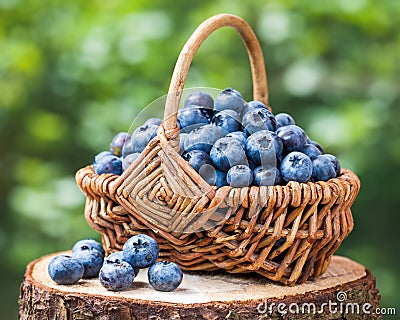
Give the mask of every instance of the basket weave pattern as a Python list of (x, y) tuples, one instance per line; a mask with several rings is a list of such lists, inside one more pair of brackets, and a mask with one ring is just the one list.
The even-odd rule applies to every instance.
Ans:
[[(109, 174), (96, 175), (91, 165), (81, 169), (76, 173), (76, 181), (86, 196), (85, 217), (91, 227), (101, 233), (107, 252), (121, 250), (123, 245), (132, 235), (144, 233), (154, 237), (160, 245), (160, 257), (176, 262), (185, 270), (205, 270), (209, 271), (221, 269), (234, 273), (256, 272), (272, 280), (292, 285), (317, 277), (325, 271), (333, 254), (354, 227), (350, 209), (359, 191), (360, 181), (352, 171), (343, 168), (340, 176), (325, 182), (305, 183), (291, 182), (283, 186), (269, 186), (240, 188), (224, 187), (218, 189), (207, 184), (200, 176), (179, 154), (176, 150), (179, 145), (179, 131), (176, 127), (176, 114), (185, 79), (192, 57), (202, 42), (213, 31), (223, 26), (234, 27), (244, 39), (249, 55), (252, 72), (254, 100), (267, 101), (268, 96), (264, 63), (260, 47), (250, 27), (241, 18), (224, 14), (207, 19), (195, 32), (182, 50), (173, 74), (170, 88), (168, 97), (163, 122), (155, 138), (150, 142), (135, 162), (120, 176)], [(283, 237), (286, 241), (279, 247), (274, 244)]]

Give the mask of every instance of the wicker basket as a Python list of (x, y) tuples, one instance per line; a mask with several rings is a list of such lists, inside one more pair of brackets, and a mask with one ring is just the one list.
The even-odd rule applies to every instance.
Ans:
[(272, 280), (291, 285), (315, 278), (325, 271), (333, 254), (354, 227), (350, 208), (359, 191), (360, 183), (356, 175), (349, 170), (343, 168), (340, 176), (325, 182), (305, 183), (291, 182), (283, 186), (234, 188), (227, 186), (218, 189), (207, 184), (200, 176), (179, 154), (179, 130), (176, 125), (176, 116), (186, 76), (193, 57), (203, 41), (215, 30), (225, 26), (234, 28), (241, 36), (248, 50), (253, 80), (253, 98), (268, 104), (267, 83), (263, 55), (256, 37), (250, 26), (239, 17), (227, 14), (221, 14), (210, 18), (201, 24), (188, 40), (181, 52), (174, 70), (165, 108), (164, 119), (155, 138), (148, 145), (135, 162), (120, 176), (109, 174), (96, 175), (91, 165), (81, 169), (76, 174), (77, 182), (87, 198), (85, 210), (85, 216), (90, 226), (102, 234), (103, 243), (108, 253), (122, 249), (123, 244), (134, 234), (145, 233), (155, 238), (160, 246), (160, 257), (176, 262), (185, 270), (202, 270), (209, 271), (223, 269), (232, 273), (256, 272)]

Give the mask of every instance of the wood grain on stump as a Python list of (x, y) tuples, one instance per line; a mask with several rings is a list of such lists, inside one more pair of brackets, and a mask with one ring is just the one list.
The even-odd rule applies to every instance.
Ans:
[(252, 274), (237, 275), (220, 272), (196, 272), (184, 273), (184, 279), (179, 288), (172, 292), (160, 292), (152, 289), (148, 283), (146, 270), (141, 270), (130, 289), (120, 292), (111, 292), (102, 287), (97, 279), (84, 279), (73, 285), (58, 285), (51, 280), (47, 272), (48, 261), (59, 253), (43, 257), (30, 263), (27, 268), (24, 281), (21, 286), (19, 302), (19, 319), (85, 319), (192, 319), (374, 319), (373, 310), (379, 306), (379, 293), (375, 286), (375, 279), (365, 267), (344, 257), (334, 256), (328, 270), (315, 281), (289, 287), (274, 283), (258, 275)]

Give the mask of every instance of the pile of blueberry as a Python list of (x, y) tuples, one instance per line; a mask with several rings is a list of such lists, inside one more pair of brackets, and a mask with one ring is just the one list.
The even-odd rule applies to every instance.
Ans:
[[(313, 181), (326, 181), (339, 175), (341, 170), (340, 164), (336, 157), (330, 154), (325, 154), (323, 149), (317, 142), (310, 140), (304, 130), (295, 124), (293, 117), (286, 113), (273, 114), (264, 104), (258, 101), (246, 102), (238, 91), (230, 87), (219, 93), (214, 100), (209, 94), (199, 91), (189, 94), (177, 115), (177, 123), (180, 129), (180, 151), (183, 157), (209, 184), (219, 187), (228, 185), (235, 187), (282, 185), (290, 181), (304, 182)], [(120, 174), (136, 159), (147, 144), (155, 135), (161, 119), (151, 118), (130, 135), (125, 132), (118, 133), (111, 142), (110, 151), (104, 151), (96, 156), (93, 165), (95, 172)]]
[(140, 269), (148, 268), (148, 281), (153, 288), (159, 291), (172, 291), (179, 286), (183, 278), (183, 274), (181, 270), (175, 263), (167, 261), (156, 262), (159, 252), (159, 248), (157, 242), (152, 238), (143, 234), (132, 236), (124, 245), (122, 251), (112, 253), (105, 259), (105, 252), (101, 244), (92, 239), (79, 240), (72, 248), (72, 256), (66, 255), (60, 255), (53, 258), (48, 265), (48, 272), (53, 281), (57, 283), (66, 285), (75, 283), (84, 278), (89, 278), (98, 277), (101, 284), (107, 289), (111, 291), (120, 291), (129, 288), (132, 284)]

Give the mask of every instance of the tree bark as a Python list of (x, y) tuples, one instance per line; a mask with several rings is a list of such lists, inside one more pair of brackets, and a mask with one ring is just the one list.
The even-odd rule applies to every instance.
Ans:
[(51, 280), (47, 273), (48, 261), (57, 254), (53, 254), (34, 261), (28, 265), (20, 291), (19, 304), (19, 319), (82, 319), (96, 319), (100, 320), (121, 319), (237, 319), (380, 319), (372, 313), (379, 305), (380, 295), (375, 286), (375, 279), (365, 267), (344, 257), (334, 256), (328, 270), (316, 280), (292, 287), (288, 287), (274, 283), (256, 274), (243, 274), (237, 275), (220, 272), (184, 272), (184, 279), (180, 287), (172, 292), (159, 292), (151, 288), (147, 280), (147, 271), (142, 269), (130, 288), (121, 292), (111, 292), (102, 287), (97, 279), (83, 279), (73, 286), (58, 285)]

